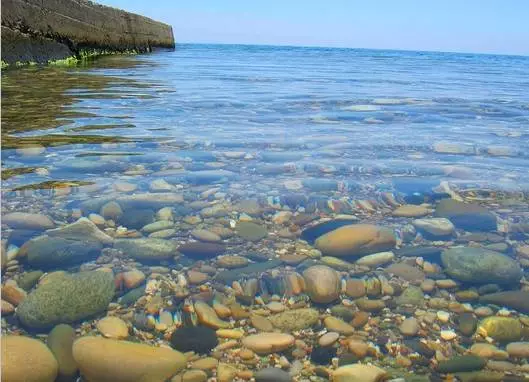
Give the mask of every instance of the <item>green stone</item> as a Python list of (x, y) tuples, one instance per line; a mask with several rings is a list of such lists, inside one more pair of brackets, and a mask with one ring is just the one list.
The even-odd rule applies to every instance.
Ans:
[(237, 234), (242, 238), (248, 241), (258, 241), (267, 236), (267, 231), (266, 227), (257, 224), (252, 222), (239, 222), (236, 228)]
[(118, 302), (123, 306), (128, 306), (134, 304), (138, 299), (144, 295), (145, 295), (145, 286), (140, 286), (140, 287), (133, 289), (129, 291), (120, 298)]
[(490, 337), (499, 342), (512, 342), (519, 341), (522, 337), (522, 324), (517, 318), (492, 316), (494, 317), (488, 317), (484, 319), (479, 323), (477, 332), (482, 335)]
[(400, 296), (398, 296), (395, 300), (398, 305), (410, 305), (419, 307), (424, 305), (424, 294), (422, 290), (418, 287), (410, 285), (404, 290)]
[(40, 278), (44, 273), (39, 270), (35, 270), (37, 271), (26, 272), (20, 275), (20, 276), (17, 282), (18, 286), (27, 291), (31, 290), (37, 283)]
[(470, 336), (475, 332), (477, 325), (477, 318), (471, 313), (463, 313), (459, 315), (458, 320), (458, 328), (461, 333), (466, 336)]
[(17, 315), (24, 326), (36, 329), (47, 328), (62, 323), (72, 323), (94, 315), (106, 310), (114, 295), (115, 287), (113, 274), (109, 272), (91, 271), (71, 275), (58, 273), (30, 293), (17, 308)]
[(348, 271), (352, 269), (353, 268), (353, 264), (344, 260), (342, 260), (338, 258), (330, 256), (325, 256), (320, 259), (325, 265), (326, 265), (339, 271)]
[(481, 370), (485, 367), (487, 361), (483, 358), (473, 355), (464, 355), (460, 356), (457, 356), (447, 360), (440, 361), (438, 367), (438, 371), (442, 373), (450, 373), (465, 372)]
[(47, 340), (47, 344), (57, 361), (59, 366), (59, 373), (58, 377), (60, 381), (73, 381), (78, 369), (77, 365), (73, 357), (73, 343), (76, 336), (75, 329), (69, 325), (65, 324), (56, 325), (49, 334)]
[(474, 283), (480, 283), (517, 284), (522, 277), (522, 271), (517, 262), (508, 256), (492, 251), (480, 248), (468, 247), (456, 247), (444, 251), (441, 256), (443, 265), (447, 274), (459, 281)]
[(317, 310), (309, 308), (298, 309), (290, 310), (270, 316), (269, 319), (274, 326), (284, 331), (294, 331), (306, 329), (318, 323), (319, 317), (319, 313)]

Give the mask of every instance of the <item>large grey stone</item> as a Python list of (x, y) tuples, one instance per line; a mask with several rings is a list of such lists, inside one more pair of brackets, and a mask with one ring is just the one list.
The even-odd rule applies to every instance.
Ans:
[(60, 237), (50, 237), (46, 235), (42, 235), (27, 242), (20, 248), (19, 256), (25, 256), (29, 265), (33, 267), (42, 269), (61, 268), (93, 260), (99, 255), (103, 246), (98, 242), (86, 240), (73, 240)]
[(511, 258), (500, 253), (480, 248), (466, 247), (456, 247), (444, 251), (441, 256), (446, 273), (455, 279), (463, 282), (480, 283), (517, 284), (522, 276), (522, 271), (519, 265)]

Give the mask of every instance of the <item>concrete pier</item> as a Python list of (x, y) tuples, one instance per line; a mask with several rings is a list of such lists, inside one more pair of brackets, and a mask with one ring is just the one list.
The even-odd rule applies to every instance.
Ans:
[(66, 59), (72, 57), (79, 58), (87, 55), (102, 54), (110, 52), (148, 52), (156, 48), (174, 49), (175, 43), (171, 26), (140, 15), (101, 5), (85, 0), (2, 0), (1, 19), (2, 61), (10, 65), (18, 63), (46, 63), (50, 61)]

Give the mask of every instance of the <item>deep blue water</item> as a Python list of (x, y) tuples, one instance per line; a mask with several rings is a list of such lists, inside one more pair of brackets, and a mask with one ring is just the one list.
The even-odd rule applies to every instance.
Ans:
[[(259, 46), (178, 44), (176, 51), (131, 57), (107, 57), (86, 66), (65, 69), (57, 68), (25, 69), (3, 75), (3, 130), (19, 137), (91, 134), (129, 139), (135, 143), (104, 145), (97, 143), (69, 144), (50, 147), (41, 155), (28, 157), (4, 147), (3, 168), (33, 167), (47, 170), (9, 178), (4, 183), (4, 190), (54, 180), (80, 180), (94, 182), (103, 189), (116, 181), (135, 183), (144, 188), (171, 169), (171, 184), (206, 183), (215, 176), (229, 184), (240, 184), (240, 189), (274, 195), (285, 191), (284, 181), (305, 181), (304, 187), (322, 179), (343, 184), (350, 189), (359, 184), (364, 191), (389, 189), (395, 177), (407, 176), (449, 181), (462, 187), (476, 187), (506, 190), (528, 190), (529, 179), (529, 57), (371, 50)], [(456, 146), (455, 153), (446, 152), (446, 142)], [(31, 84), (30, 90), (21, 91), (23, 81)], [(308, 186), (308, 191), (320, 191), (317, 186)]]

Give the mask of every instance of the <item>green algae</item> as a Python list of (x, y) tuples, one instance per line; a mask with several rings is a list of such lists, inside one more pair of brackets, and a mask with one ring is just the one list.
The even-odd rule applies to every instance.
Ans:
[(20, 167), (18, 168), (14, 168), (2, 169), (1, 174), (1, 178), (2, 180), (6, 180), (15, 176), (23, 175), (33, 173), (36, 169), (36, 167)]
[(86, 181), (64, 181), (58, 180), (56, 181), (48, 181), (32, 184), (21, 186), (15, 188), (11, 191), (37, 190), (48, 189), (61, 189), (65, 188), (86, 186), (95, 184), (94, 182)]

